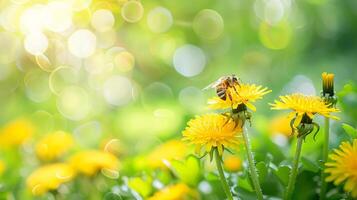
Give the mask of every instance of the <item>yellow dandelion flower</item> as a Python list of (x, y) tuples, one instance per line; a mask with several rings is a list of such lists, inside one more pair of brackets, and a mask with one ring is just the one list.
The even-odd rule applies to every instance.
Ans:
[(161, 145), (156, 148), (148, 155), (147, 159), (148, 165), (154, 168), (164, 168), (166, 167), (165, 163), (166, 161), (179, 160), (183, 158), (184, 158), (187, 153), (187, 147), (182, 141), (178, 140), (170, 140)]
[(263, 96), (271, 92), (272, 91), (267, 89), (269, 88), (263, 88), (263, 86), (252, 84), (243, 84), (243, 83), (239, 85), (241, 86), (237, 86), (234, 88), (229, 88), (228, 87), (227, 92), (231, 98), (227, 97), (226, 100), (224, 100), (218, 97), (215, 97), (208, 100), (208, 104), (211, 109), (219, 109), (236, 108), (240, 105), (243, 104), (253, 111), (256, 111), (256, 107), (251, 103), (253, 103), (257, 100), (262, 99)]
[(235, 147), (239, 142), (239, 133), (241, 133), (241, 126), (237, 126), (234, 120), (220, 114), (204, 114), (206, 115), (199, 116), (189, 121), (187, 126), (183, 133), (184, 140), (188, 141), (196, 146), (196, 152), (199, 152), (203, 146), (207, 152), (210, 152), (213, 147), (218, 149), (219, 154), (222, 155), (223, 151), (225, 147)]
[(64, 154), (68, 151), (68, 149), (72, 147), (74, 142), (73, 137), (69, 134), (65, 132), (61, 131), (57, 131), (46, 135), (40, 139), (35, 148), (37, 156), (41, 159), (47, 161), (53, 160), (58, 158)]
[(71, 157), (70, 159), (70, 163), (73, 168), (82, 173), (88, 176), (92, 176), (96, 174), (98, 171), (102, 170), (106, 170), (110, 172), (115, 172), (117, 171), (119, 166), (119, 162), (117, 158), (112, 154), (107, 152), (95, 150), (88, 150), (80, 152), (79, 152)]
[(322, 74), (323, 90), (323, 96), (326, 96), (324, 95), (329, 94), (329, 96), (334, 96), (334, 74), (330, 74), (325, 72), (323, 73)]
[(275, 135), (280, 134), (288, 137), (292, 135), (292, 130), (290, 124), (292, 117), (284, 115), (280, 115), (280, 116), (275, 117), (271, 120), (269, 130), (270, 134)]
[(4, 162), (0, 160), (0, 177), (2, 175), (5, 170), (5, 163)]
[(238, 156), (230, 155), (226, 157), (225, 158), (223, 162), (224, 167), (227, 171), (234, 172), (240, 171), (242, 168), (242, 161)]
[(199, 199), (198, 196), (197, 192), (196, 192), (183, 183), (178, 183), (180, 184), (173, 185), (166, 187), (161, 190), (157, 192), (151, 197), (150, 196), (149, 200), (184, 200), (182, 199), (192, 200)]
[(56, 164), (51, 164), (40, 167), (30, 174), (26, 181), (28, 187), (32, 192), (35, 195), (41, 195), (51, 190), (55, 190), (62, 184), (68, 182), (73, 179), (74, 175), (75, 177), (75, 172), (71, 166), (67, 164), (63, 163), (54, 163)]
[(3, 147), (7, 147), (18, 146), (28, 141), (33, 134), (35, 130), (35, 129), (34, 125), (28, 120), (24, 118), (19, 118), (6, 124), (0, 131), (0, 146)]
[(334, 119), (338, 119), (337, 117), (330, 115), (330, 113), (335, 112), (339, 112), (339, 110), (328, 105), (326, 105), (324, 101), (320, 97), (314, 96), (309, 96), (297, 93), (295, 94), (288, 95), (282, 96), (280, 96), (280, 101), (276, 100), (274, 104), (270, 104), (274, 110), (292, 110), (291, 115), (290, 113), (289, 117), (297, 116), (294, 122), (294, 127), (297, 127), (300, 123), (304, 115), (306, 115), (312, 120), (315, 114), (320, 114), (320, 115)]
[(342, 142), (338, 149), (334, 149), (336, 150), (328, 156), (332, 160), (324, 165), (326, 166), (325, 172), (330, 175), (325, 180), (331, 182), (332, 180), (336, 186), (344, 182), (344, 190), (352, 193), (352, 197), (357, 198), (357, 139), (354, 139), (352, 146), (349, 142)]

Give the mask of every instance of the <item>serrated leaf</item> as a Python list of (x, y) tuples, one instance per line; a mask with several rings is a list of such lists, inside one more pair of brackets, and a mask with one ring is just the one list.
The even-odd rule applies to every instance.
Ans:
[(266, 165), (265, 162), (262, 161), (257, 164), (256, 165), (256, 166), (258, 173), (260, 183), (264, 182), (265, 179), (268, 173), (268, 170)]
[(343, 122), (342, 127), (349, 136), (353, 138), (357, 138), (357, 130), (353, 127), (352, 126), (345, 123), (344, 124)]
[(278, 169), (273, 171), (273, 172), (278, 178), (282, 183), (283, 185), (287, 186), (289, 178), (289, 176), (291, 169), (289, 166), (279, 166)]
[(173, 171), (176, 176), (183, 182), (189, 185), (193, 186), (197, 186), (201, 176), (200, 167), (200, 163), (199, 159), (192, 155), (189, 155), (184, 162), (177, 161), (173, 161), (172, 164)]
[(302, 157), (301, 160), (303, 167), (305, 170), (310, 171), (315, 173), (319, 171), (320, 169), (318, 164), (304, 157)]

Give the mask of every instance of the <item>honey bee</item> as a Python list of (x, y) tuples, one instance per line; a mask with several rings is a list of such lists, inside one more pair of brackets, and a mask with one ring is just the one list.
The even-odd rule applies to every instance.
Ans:
[(227, 91), (229, 88), (233, 88), (238, 95), (238, 93), (235, 87), (236, 85), (240, 86), (240, 84), (239, 79), (234, 75), (230, 75), (232, 76), (223, 76), (219, 78), (219, 79), (205, 87), (204, 90), (214, 88), (212, 89), (216, 89), (216, 93), (220, 99), (221, 98), (222, 100), (226, 100), (227, 96), (228, 96), (231, 101), (232, 99), (232, 98), (231, 94), (227, 93)]

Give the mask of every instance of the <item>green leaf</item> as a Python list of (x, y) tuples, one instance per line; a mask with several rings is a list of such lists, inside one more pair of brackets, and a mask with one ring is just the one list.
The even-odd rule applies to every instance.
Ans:
[(238, 187), (239, 187), (246, 190), (250, 192), (253, 192), (254, 191), (253, 186), (252, 186), (248, 176), (244, 178), (242, 177), (241, 176), (238, 180)]
[(349, 136), (353, 138), (357, 138), (357, 130), (353, 127), (352, 126), (345, 123), (344, 124), (343, 122), (342, 127)]
[(279, 179), (282, 183), (283, 185), (287, 186), (289, 178), (289, 176), (291, 169), (289, 166), (279, 166), (277, 170), (273, 170), (273, 172)]
[(128, 184), (129, 187), (139, 193), (140, 195), (144, 197), (144, 198), (149, 196), (153, 191), (152, 184), (152, 178), (148, 178), (144, 179), (139, 177), (137, 177), (129, 179)]
[(302, 157), (301, 160), (303, 167), (305, 170), (310, 171), (316, 173), (320, 170), (319, 165), (316, 163), (304, 157)]
[(197, 185), (200, 180), (201, 176), (200, 163), (199, 159), (192, 155), (189, 155), (184, 162), (177, 161), (173, 161), (172, 164), (173, 171), (176, 176), (183, 182), (191, 186), (197, 186)]
[(256, 163), (257, 172), (258, 170), (259, 181), (260, 183), (264, 182), (265, 179), (268, 173), (268, 170), (266, 165), (265, 162), (262, 161), (260, 162), (257, 164)]

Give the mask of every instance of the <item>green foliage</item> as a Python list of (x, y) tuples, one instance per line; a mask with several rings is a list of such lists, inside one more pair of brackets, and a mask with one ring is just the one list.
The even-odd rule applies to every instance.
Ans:
[(345, 123), (344, 124), (343, 122), (342, 127), (347, 134), (352, 138), (357, 138), (357, 129), (353, 127), (352, 126)]
[(301, 160), (302, 166), (303, 164), (303, 169), (309, 171), (316, 173), (319, 172), (320, 168), (318, 164), (312, 161), (305, 157), (302, 157)]
[(262, 162), (257, 163), (256, 166), (258, 172), (259, 178), (260, 183), (264, 182), (266, 177), (268, 173), (268, 169), (266, 163), (261, 161)]
[(275, 170), (273, 170), (273, 174), (276, 175), (284, 186), (287, 186), (289, 178), (290, 170), (291, 172), (291, 167), (289, 166), (280, 166)]
[(200, 161), (197, 157), (191, 155), (187, 157), (185, 161), (172, 161), (172, 167), (173, 171), (178, 178), (183, 182), (191, 186), (197, 186), (197, 185), (201, 178), (202, 174), (201, 172)]
[(151, 177), (142, 178), (140, 177), (136, 177), (129, 179), (128, 184), (129, 187), (134, 190), (138, 193), (143, 197), (148, 197), (153, 192), (152, 181), (153, 181)]

